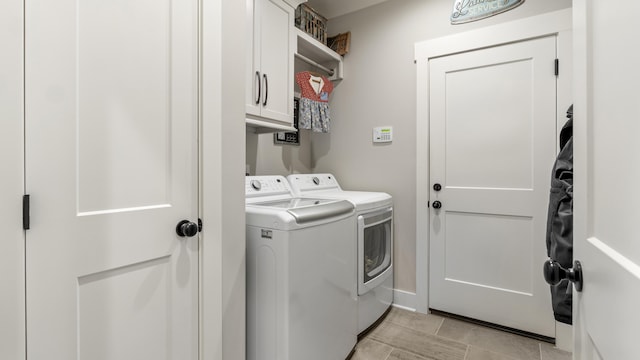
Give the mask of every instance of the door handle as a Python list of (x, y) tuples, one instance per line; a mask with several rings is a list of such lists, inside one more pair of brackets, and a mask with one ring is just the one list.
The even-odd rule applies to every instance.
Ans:
[(258, 71), (256, 71), (257, 87), (257, 96), (255, 101), (256, 105), (259, 105), (261, 96), (261, 89), (260, 72)]
[(178, 236), (183, 237), (192, 237), (196, 235), (198, 233), (199, 229), (199, 225), (193, 222), (186, 220), (182, 220), (177, 224), (176, 228), (176, 232)]
[(432, 205), (434, 209), (440, 209), (442, 207), (442, 203), (439, 201), (434, 201)]
[(268, 95), (268, 81), (267, 74), (263, 74), (264, 83), (265, 91), (265, 95), (263, 103), (263, 106), (265, 106), (267, 105)]
[(583, 287), (583, 274), (580, 261), (576, 260), (574, 263), (573, 268), (567, 269), (563, 268), (559, 263), (554, 260), (550, 259), (544, 263), (543, 270), (545, 280), (550, 285), (556, 285), (566, 278), (573, 283), (576, 289), (576, 291), (581, 292)]
[(437, 183), (436, 182), (433, 186), (434, 191), (441, 191), (442, 187), (441, 184)]

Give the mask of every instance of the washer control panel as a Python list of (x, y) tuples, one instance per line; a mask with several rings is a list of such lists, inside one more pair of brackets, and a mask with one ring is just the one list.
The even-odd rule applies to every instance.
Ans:
[(247, 176), (245, 179), (245, 193), (246, 197), (263, 196), (267, 196), (283, 194), (290, 194), (291, 190), (287, 181), (283, 176)]

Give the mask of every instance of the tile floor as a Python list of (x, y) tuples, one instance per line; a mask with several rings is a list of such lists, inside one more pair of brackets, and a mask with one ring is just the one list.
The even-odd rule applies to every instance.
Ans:
[(551, 344), (474, 324), (430, 314), (421, 314), (393, 307), (383, 322), (359, 341), (351, 360), (541, 360), (571, 360), (571, 353), (559, 350)]

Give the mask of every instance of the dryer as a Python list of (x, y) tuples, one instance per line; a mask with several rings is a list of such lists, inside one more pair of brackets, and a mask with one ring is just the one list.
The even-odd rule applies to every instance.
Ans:
[(348, 357), (357, 342), (357, 304), (355, 259), (356, 247), (352, 240), (355, 235), (356, 220), (353, 204), (344, 200), (295, 197), (286, 179), (281, 176), (252, 176), (245, 179), (246, 210), (247, 272), (247, 360), (342, 360)]
[(294, 174), (287, 177), (293, 191), (298, 196), (331, 199), (342, 199), (347, 200), (354, 204), (357, 218), (356, 229), (356, 235), (353, 240), (357, 245), (358, 333), (364, 333), (371, 327), (387, 312), (393, 302), (393, 203), (392, 198), (389, 194), (382, 192), (346, 191), (341, 188), (336, 178), (331, 174)]

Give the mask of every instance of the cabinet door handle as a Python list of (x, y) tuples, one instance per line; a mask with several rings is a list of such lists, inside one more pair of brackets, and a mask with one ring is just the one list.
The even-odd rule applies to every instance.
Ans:
[(259, 105), (261, 96), (261, 89), (260, 72), (258, 71), (256, 71), (257, 92), (257, 96), (255, 101), (256, 105)]
[(268, 95), (268, 81), (267, 74), (263, 74), (263, 76), (265, 87), (265, 95), (263, 103), (263, 106), (265, 106), (267, 105)]

